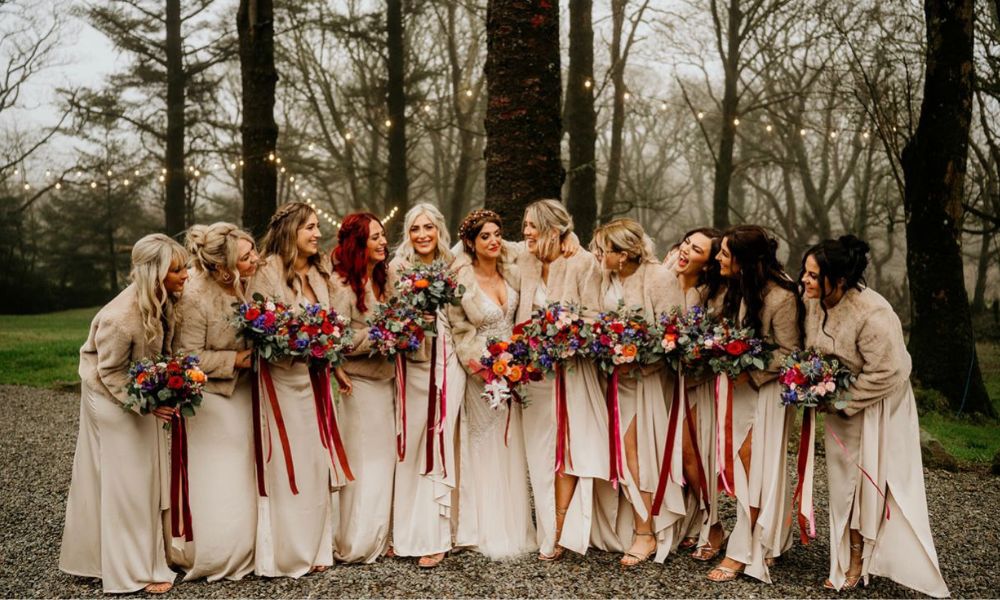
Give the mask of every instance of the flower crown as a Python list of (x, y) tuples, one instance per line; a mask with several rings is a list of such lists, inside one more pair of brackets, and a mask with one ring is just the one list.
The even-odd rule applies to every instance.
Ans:
[(478, 224), (485, 219), (491, 218), (502, 222), (500, 217), (496, 212), (486, 209), (477, 209), (469, 214), (462, 222), (459, 228), (459, 237), (465, 239), (468, 233)]

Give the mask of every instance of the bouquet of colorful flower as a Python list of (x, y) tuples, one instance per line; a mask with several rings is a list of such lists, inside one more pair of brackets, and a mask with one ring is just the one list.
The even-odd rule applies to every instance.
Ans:
[[(708, 362), (714, 348), (714, 338), (711, 334), (718, 321), (717, 319), (700, 306), (694, 306), (682, 313), (677, 309), (660, 317), (657, 330), (659, 342), (658, 352), (662, 352), (671, 362), (674, 367), (684, 371), (687, 376), (700, 377), (710, 368)], [(676, 329), (676, 339), (672, 338)]]
[(371, 355), (381, 354), (389, 359), (394, 359), (399, 354), (409, 353), (415, 351), (420, 347), (426, 336), (425, 330), (426, 326), (420, 312), (400, 301), (398, 297), (391, 297), (388, 302), (378, 306), (373, 317), (368, 320), (369, 330), (368, 337), (372, 344)]
[(418, 263), (400, 272), (399, 278), (395, 283), (396, 294), (401, 298), (403, 303), (420, 313), (436, 313), (438, 309), (444, 306), (458, 304), (465, 291), (464, 286), (459, 284), (444, 262), (439, 259), (429, 264)]
[(587, 329), (587, 355), (595, 360), (599, 368), (610, 374), (618, 367), (625, 365), (643, 365), (655, 360), (655, 349), (659, 342), (653, 330), (638, 309), (626, 309), (620, 304), (618, 310), (600, 313), (597, 318)]
[(267, 300), (259, 293), (254, 293), (250, 302), (235, 303), (236, 313), (233, 322), (240, 336), (252, 343), (259, 356), (265, 360), (279, 359), (286, 355), (289, 344), (288, 339), (288, 325), (293, 316), (289, 307), (283, 303)]
[(207, 379), (205, 373), (200, 369), (198, 356), (190, 354), (162, 355), (152, 359), (144, 359), (133, 362), (128, 371), (129, 378), (126, 389), (129, 399), (124, 406), (127, 411), (137, 406), (141, 414), (147, 414), (160, 407), (178, 408), (182, 416), (194, 416), (196, 407), (201, 404), (203, 387)]
[(540, 381), (545, 375), (534, 363), (532, 350), (525, 336), (515, 333), (507, 341), (494, 338), (488, 340), (487, 347), (480, 361), (486, 372), (486, 382), (482, 397), (494, 409), (513, 400), (524, 403), (524, 399), (518, 392), (521, 386), (530, 381)]
[(814, 349), (809, 349), (793, 352), (786, 358), (779, 372), (779, 380), (782, 386), (781, 399), (783, 405), (801, 408), (810, 408), (825, 404), (831, 405), (838, 410), (845, 408), (850, 398), (849, 387), (856, 379), (855, 375), (835, 358), (826, 356)]
[(708, 363), (715, 374), (725, 374), (734, 379), (745, 371), (752, 369), (763, 370), (771, 355), (772, 347), (757, 336), (752, 328), (738, 328), (731, 321), (723, 319), (720, 323), (716, 324), (704, 340), (709, 351)]
[(692, 311), (684, 312), (679, 307), (674, 307), (669, 312), (663, 313), (658, 317), (657, 322), (652, 332), (658, 343), (654, 345), (653, 350), (654, 354), (662, 356), (677, 368), (680, 359), (684, 352), (684, 347), (690, 343), (692, 327), (690, 322), (694, 316), (700, 316), (700, 308), (696, 307)]
[(349, 351), (352, 332), (347, 321), (333, 310), (324, 308), (321, 304), (303, 304), (300, 310), (295, 312), (286, 324), (287, 354), (292, 357), (306, 359), (312, 362), (328, 363), (332, 366), (337, 366), (343, 361), (345, 353)]
[(561, 304), (557, 302), (534, 311), (529, 320), (515, 326), (513, 334), (523, 336), (531, 349), (533, 362), (537, 368), (545, 372), (552, 372), (556, 366), (574, 357), (583, 355), (587, 350), (587, 336), (588, 326), (581, 316), (582, 308), (572, 304)]

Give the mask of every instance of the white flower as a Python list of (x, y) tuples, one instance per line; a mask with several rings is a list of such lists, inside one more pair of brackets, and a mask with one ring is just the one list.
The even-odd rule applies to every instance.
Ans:
[(663, 340), (661, 343), (662, 347), (668, 352), (669, 352), (673, 351), (676, 347), (676, 343), (667, 340)]
[(481, 397), (486, 400), (491, 409), (496, 409), (502, 408), (506, 401), (510, 396), (510, 390), (505, 380), (501, 379), (496, 380), (486, 383)]
[(275, 302), (269, 301), (265, 303), (264, 307), (266, 311), (274, 311), (276, 308)]

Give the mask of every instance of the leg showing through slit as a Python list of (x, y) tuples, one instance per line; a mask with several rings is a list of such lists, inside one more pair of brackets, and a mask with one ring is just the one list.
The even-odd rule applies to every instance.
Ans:
[[(652, 494), (640, 491), (640, 496), (645, 508), (646, 518), (642, 520), (637, 510), (633, 506), (634, 528), (634, 535), (629, 549), (622, 558), (621, 563), (625, 566), (633, 566), (645, 560), (656, 551), (656, 539), (653, 531), (651, 511), (652, 501)], [(625, 434), (624, 442), (627, 466), (631, 476), (637, 488), (640, 487), (640, 476), (636, 427), (636, 420), (633, 418)]]

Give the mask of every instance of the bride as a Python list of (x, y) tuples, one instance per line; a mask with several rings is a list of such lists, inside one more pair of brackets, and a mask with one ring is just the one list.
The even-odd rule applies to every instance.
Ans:
[(449, 309), (458, 358), (469, 373), (460, 425), (461, 463), (459, 520), (456, 545), (470, 547), (493, 559), (507, 558), (537, 550), (529, 498), (526, 456), (519, 412), (504, 407), (494, 410), (480, 397), (485, 385), (483, 368), (479, 361), (490, 337), (509, 338), (518, 302), (518, 280), (516, 272), (504, 259), (500, 217), (492, 211), (478, 209), (465, 218), (459, 230), (464, 252), (456, 259), (453, 268), (459, 281), (466, 289), (460, 305)]

